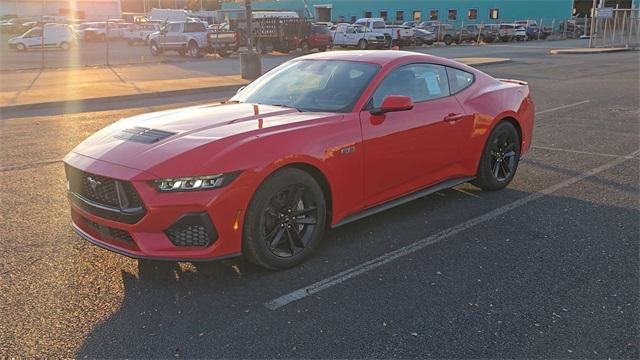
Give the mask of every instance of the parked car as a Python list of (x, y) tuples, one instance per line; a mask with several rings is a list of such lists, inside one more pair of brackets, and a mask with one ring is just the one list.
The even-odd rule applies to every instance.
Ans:
[(61, 24), (44, 24), (43, 26), (30, 29), (22, 35), (17, 37), (11, 38), (8, 42), (10, 48), (20, 51), (24, 51), (29, 49), (52, 48), (59, 48), (63, 50), (69, 50), (71, 46), (76, 45), (76, 39), (72, 29), (69, 25)]
[(30, 18), (12, 18), (0, 24), (0, 33), (13, 34), (22, 34), (33, 27), (28, 25), (26, 26), (23, 24), (33, 22), (34, 20)]
[(480, 42), (491, 43), (500, 40), (500, 24), (481, 24)]
[(383, 18), (362, 18), (357, 20), (354, 24), (355, 25), (363, 26), (369, 32), (379, 33), (386, 37), (387, 47), (394, 45), (401, 46), (410, 45), (413, 40), (413, 29), (400, 26), (387, 26)]
[(148, 44), (150, 35), (161, 30), (161, 25), (158, 23), (142, 23), (140, 24), (132, 24), (127, 27), (124, 31), (123, 37), (126, 39), (129, 45), (134, 45), (137, 43), (141, 43)]
[(423, 28), (435, 34), (436, 42), (444, 42), (447, 46), (452, 44), (455, 42), (459, 42), (460, 36), (460, 32), (454, 26), (450, 24), (446, 24), (438, 23), (438, 24), (430, 26)]
[(356, 47), (362, 50), (372, 48), (380, 49), (386, 47), (388, 43), (384, 34), (368, 31), (368, 29), (360, 25), (353, 25), (341, 23), (337, 25), (334, 35), (333, 41), (333, 45), (344, 48), (349, 47)]
[(294, 267), (309, 258), (322, 242), (324, 231), (469, 181), (484, 190), (499, 190), (508, 186), (516, 174), (520, 158), (530, 151), (535, 109), (527, 83), (515, 80), (499, 80), (461, 63), (424, 54), (404, 52), (319, 52), (288, 61), (240, 90), (231, 100), (214, 106), (206, 105), (133, 116), (109, 125), (75, 147), (64, 159), (73, 230), (87, 241), (111, 251), (134, 258), (179, 261), (215, 260), (241, 255), (257, 265), (274, 270)]
[(417, 27), (419, 23), (418, 21), (407, 21), (402, 23), (402, 26), (405, 26), (413, 28)]
[(320, 51), (325, 51), (333, 45), (333, 34), (326, 25), (322, 24), (313, 24), (311, 28), (311, 33), (308, 38), (302, 40), (298, 47), (304, 52), (307, 52), (312, 49), (317, 49)]
[(113, 39), (122, 38), (124, 34), (123, 25), (118, 22), (113, 22), (95, 22), (77, 25), (76, 34), (80, 40), (91, 41), (103, 41), (107, 39)]
[(527, 34), (527, 30), (525, 27), (521, 26), (516, 26), (515, 29), (515, 34), (514, 36), (516, 41), (526, 41), (529, 39)]
[(435, 34), (427, 30), (423, 29), (416, 28), (415, 30), (414, 28), (414, 41), (416, 45), (433, 45), (436, 39)]
[[(504, 42), (508, 42), (512, 41), (516, 39), (516, 31), (518, 27), (516, 24), (499, 24), (499, 33), (498, 35), (500, 40)], [(522, 36), (522, 32), (520, 32), (520, 36)]]

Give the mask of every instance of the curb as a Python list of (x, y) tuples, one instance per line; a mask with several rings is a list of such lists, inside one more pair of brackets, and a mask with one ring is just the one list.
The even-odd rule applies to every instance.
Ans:
[(598, 48), (591, 49), (587, 49), (580, 48), (576, 49), (552, 49), (548, 52), (553, 55), (567, 54), (582, 55), (592, 54), (611, 53), (627, 51), (635, 50), (632, 48), (620, 48), (610, 49), (612, 48), (604, 49), (596, 49)]
[[(14, 112), (30, 110), (37, 110), (53, 108), (62, 108), (66, 107), (81, 108), (85, 106), (95, 105), (120, 101), (142, 100), (162, 97), (198, 94), (206, 92), (223, 91), (231, 91), (236, 90), (245, 85), (236, 85), (216, 86), (154, 92), (130, 95), (122, 95), (94, 98), (86, 99), (68, 100), (38, 103), (15, 105), (0, 107), (0, 113), (9, 112)], [(508, 63), (513, 61), (512, 58), (498, 61), (482, 63), (471, 65), (473, 67), (494, 65)]]
[(120, 101), (141, 100), (164, 97), (197, 94), (206, 92), (223, 91), (231, 91), (236, 90), (245, 85), (227, 85), (225, 86), (218, 86), (194, 88), (146, 93), (130, 95), (121, 95), (95, 98), (72, 100), (68, 100), (28, 104), (14, 105), (0, 107), (0, 113), (7, 112), (12, 112), (30, 110), (37, 110), (62, 107), (78, 107), (101, 104)]

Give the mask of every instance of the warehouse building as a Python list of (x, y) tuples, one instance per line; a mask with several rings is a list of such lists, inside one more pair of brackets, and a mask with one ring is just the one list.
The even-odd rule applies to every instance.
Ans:
[(19, 17), (39, 17), (43, 15), (63, 16), (71, 18), (89, 20), (105, 20), (108, 18), (122, 18), (121, 0), (17, 0), (0, 0), (0, 15), (16, 15)]
[[(421, 21), (436, 20), (453, 24), (468, 23), (494, 23), (525, 19), (543, 20), (544, 23), (550, 23), (555, 20), (572, 18), (574, 8), (574, 0), (427, 0), (418, 1), (410, 0), (395, 1), (383, 0), (282, 0), (277, 1), (269, 0), (253, 0), (253, 9), (258, 10), (292, 10), (298, 12), (301, 16), (310, 17), (318, 21), (331, 21), (336, 22), (343, 21), (352, 22), (361, 17), (382, 17), (389, 23), (400, 23), (412, 20)], [(242, 9), (242, 1), (223, 3), (223, 9)]]

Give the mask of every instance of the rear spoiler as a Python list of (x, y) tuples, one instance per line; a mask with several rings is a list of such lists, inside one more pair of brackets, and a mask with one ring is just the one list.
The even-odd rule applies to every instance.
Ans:
[(520, 80), (512, 79), (496, 79), (502, 82), (512, 83), (524, 86), (528, 86), (528, 82)]

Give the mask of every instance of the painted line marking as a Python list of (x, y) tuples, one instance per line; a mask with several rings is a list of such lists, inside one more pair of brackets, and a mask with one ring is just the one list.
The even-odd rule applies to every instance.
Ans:
[(294, 302), (368, 272), (381, 266), (405, 256), (416, 252), (428, 246), (441, 242), (475, 226), (486, 222), (522, 206), (574, 184), (584, 179), (595, 175), (618, 165), (640, 154), (640, 149), (626, 156), (621, 156), (605, 164), (585, 172), (505, 205), (501, 207), (435, 234), (422, 239), (414, 243), (395, 250), (307, 286), (293, 291), (272, 300), (263, 305), (270, 310), (275, 310)]
[(571, 153), (590, 155), (596, 156), (607, 157), (619, 158), (623, 157), (629, 159), (640, 159), (639, 157), (612, 154), (593, 152), (577, 150), (560, 148), (540, 146), (532, 146), (533, 149), (537, 149), (553, 151), (557, 151)]
[(590, 100), (584, 100), (579, 102), (578, 102), (561, 106), (549, 109), (536, 112), (536, 115), (541, 115), (550, 112), (552, 112), (569, 108), (581, 105), (590, 102)]

